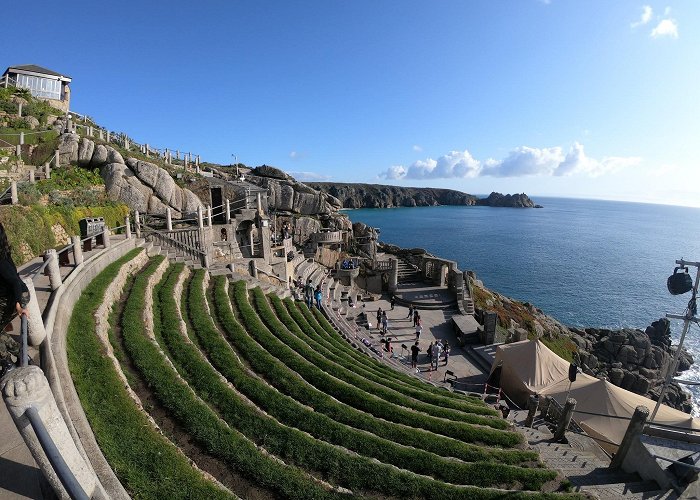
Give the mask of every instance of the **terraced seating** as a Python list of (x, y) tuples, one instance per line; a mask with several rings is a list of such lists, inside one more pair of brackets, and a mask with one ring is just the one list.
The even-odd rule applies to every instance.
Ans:
[[(522, 438), (480, 400), (441, 390), (394, 370), (351, 348), (320, 313), (282, 298), (240, 281), (230, 284), (226, 276), (216, 276), (209, 282), (206, 271), (199, 270), (190, 275), (182, 262), (169, 266), (152, 291), (151, 286), (165, 265), (163, 256), (152, 258), (123, 293), (123, 309), (113, 315), (111, 343), (130, 384), (148, 400), (141, 409), (130, 399), (108, 360), (100, 370), (118, 382), (105, 384), (105, 391), (123, 392), (119, 410), (134, 417), (123, 430), (123, 419), (103, 407), (109, 396), (100, 390), (101, 408), (86, 382), (78, 393), (90, 406), (89, 420), (106, 438), (98, 438), (101, 446), (115, 451), (104, 453), (129, 492), (140, 497), (212, 497), (343, 498), (357, 495), (387, 498), (426, 498), (469, 499), (513, 497), (562, 498), (560, 494), (546, 494), (540, 491), (544, 486), (557, 488), (556, 473), (541, 467), (536, 453), (522, 449)], [(94, 327), (78, 322), (85, 334), (69, 336), (71, 363), (78, 363), (73, 377), (86, 377), (94, 368), (100, 346), (86, 341)], [(168, 438), (159, 433), (146, 411), (170, 423)], [(129, 447), (139, 450), (151, 446), (159, 451), (149, 453), (147, 465)], [(148, 488), (141, 484), (153, 473), (153, 483)], [(197, 469), (212, 473), (222, 484)], [(134, 444), (134, 436), (141, 436), (144, 442)], [(167, 486), (168, 477), (178, 480)], [(212, 461), (220, 467), (210, 471)]]

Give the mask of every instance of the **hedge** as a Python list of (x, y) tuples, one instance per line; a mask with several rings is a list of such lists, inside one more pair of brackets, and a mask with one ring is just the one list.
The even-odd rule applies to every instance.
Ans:
[(159, 256), (151, 260), (145, 271), (137, 277), (126, 303), (122, 319), (122, 335), (126, 352), (150, 389), (163, 406), (182, 426), (202, 448), (234, 469), (263, 487), (287, 498), (309, 498), (318, 499), (347, 498), (344, 494), (327, 490), (300, 469), (282, 464), (274, 458), (264, 454), (241, 433), (225, 424), (216, 413), (198, 398), (187, 384), (179, 379), (156, 345), (144, 335), (142, 318), (147, 280), (165, 257)]
[(269, 352), (278, 359), (282, 360), (293, 370), (322, 391), (356, 408), (381, 418), (413, 427), (420, 428), (468, 442), (474, 442), (498, 446), (511, 447), (521, 442), (524, 438), (519, 434), (471, 424), (446, 420), (412, 411), (401, 406), (384, 400), (348, 383), (337, 379), (306, 360), (300, 355), (277, 339), (264, 325), (248, 301), (245, 281), (234, 282), (234, 300), (249, 334)]
[(103, 347), (96, 335), (94, 313), (103, 301), (106, 288), (116, 276), (121, 266), (135, 257), (143, 249), (134, 249), (123, 257), (112, 263), (90, 282), (75, 305), (68, 328), (67, 341), (68, 364), (81, 404), (103, 454), (121, 482), (131, 494), (140, 498), (230, 498), (229, 494), (205, 478), (191, 466), (187, 458), (180, 453), (177, 448), (154, 428), (146, 416), (135, 404), (126, 391)]

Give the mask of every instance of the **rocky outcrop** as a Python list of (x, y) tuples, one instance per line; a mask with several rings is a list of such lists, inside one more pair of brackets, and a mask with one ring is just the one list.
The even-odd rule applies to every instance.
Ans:
[(313, 182), (308, 185), (334, 197), (343, 208), (381, 208), (404, 207), (448, 205), (476, 205), (477, 199), (474, 195), (448, 189), (400, 187), (396, 186), (368, 184)]
[(510, 195), (511, 194), (504, 195), (500, 193), (492, 192), (487, 198), (479, 199), (476, 204), (480, 206), (500, 207), (519, 208), (542, 208), (542, 205), (536, 205), (525, 193)]
[(119, 151), (109, 145), (98, 144), (86, 137), (81, 138), (76, 134), (65, 133), (59, 137), (60, 164), (76, 163), (80, 166), (100, 169), (100, 173), (105, 183), (105, 191), (111, 199), (121, 201), (134, 210), (146, 213), (164, 214), (167, 207), (171, 208), (173, 217), (178, 218), (185, 214), (190, 214), (196, 211), (197, 207), (203, 205), (199, 198), (189, 190), (178, 186), (170, 174), (164, 169), (154, 164), (133, 158), (124, 159)]

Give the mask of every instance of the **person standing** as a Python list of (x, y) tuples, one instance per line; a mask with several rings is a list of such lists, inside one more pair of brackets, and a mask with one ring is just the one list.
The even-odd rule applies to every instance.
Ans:
[(313, 300), (314, 288), (311, 279), (308, 279), (306, 286), (304, 288), (304, 294), (307, 306), (310, 310), (313, 306)]
[(318, 310), (321, 310), (323, 293), (322, 291), (321, 284), (318, 284), (315, 291), (315, 296), (316, 306)]
[(386, 335), (388, 331), (388, 319), (385, 311), (383, 311), (381, 320), (382, 322), (382, 329), (384, 334)]
[(19, 345), (5, 330), (17, 315), (29, 318), (28, 305), (30, 299), (28, 289), (19, 276), (11, 255), (11, 251), (5, 230), (0, 222), (0, 377), (15, 364), (12, 357), (19, 359), (20, 352)]
[(417, 340), (411, 347), (411, 357), (412, 361), (411, 364), (412, 368), (416, 368), (417, 366), (417, 362), (419, 351), (420, 353), (419, 343)]
[(431, 369), (437, 370), (441, 352), (441, 345), (438, 340), (438, 342), (435, 342), (433, 346), (433, 350), (431, 358)]
[(417, 324), (416, 327), (416, 341), (418, 341), (422, 332), (422, 326), (421, 324)]
[(413, 315), (413, 311), (414, 311), (412, 302), (411, 304), (410, 302), (408, 309), (408, 314), (407, 319), (412, 319)]
[(395, 306), (395, 295), (392, 294), (390, 300), (391, 310), (394, 310)]
[(377, 329), (380, 330), (381, 330), (382, 326), (381, 327), (382, 321), (382, 311), (381, 307), (379, 307), (376, 314), (377, 323)]
[(414, 326), (416, 326), (419, 319), (420, 319), (420, 315), (417, 308), (414, 308), (414, 312), (413, 316)]
[(432, 359), (434, 343), (432, 342), (431, 342), (427, 349), (426, 355), (427, 354), (430, 365), (432, 371)]
[(443, 350), (445, 366), (447, 366), (449, 358), (450, 351), (450, 347), (448, 341), (445, 341), (443, 348)]

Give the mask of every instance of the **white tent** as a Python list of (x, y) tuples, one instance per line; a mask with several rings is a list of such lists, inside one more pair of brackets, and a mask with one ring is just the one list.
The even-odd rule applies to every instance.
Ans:
[[(502, 362), (501, 389), (519, 405), (525, 406), (528, 395), (536, 393), (542, 396), (553, 396), (562, 406), (569, 390), (568, 369), (569, 363), (558, 356), (538, 340), (533, 340), (498, 346), (492, 371)], [(573, 418), (575, 422), (591, 436), (600, 440), (601, 445), (608, 441), (619, 445), (626, 431), (629, 420), (637, 406), (645, 406), (652, 411), (656, 402), (650, 399), (618, 387), (608, 381), (583, 374), (578, 374), (576, 381), (572, 384), (569, 397), (577, 400), (576, 411), (600, 414), (604, 416), (575, 413)], [(691, 429), (700, 429), (700, 421), (685, 413), (662, 404), (653, 422)]]

